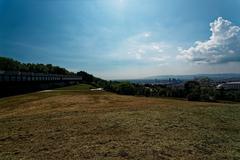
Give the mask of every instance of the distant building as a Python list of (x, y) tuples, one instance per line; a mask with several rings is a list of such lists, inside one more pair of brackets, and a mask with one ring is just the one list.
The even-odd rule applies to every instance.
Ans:
[(217, 89), (221, 89), (232, 90), (240, 90), (240, 82), (229, 82), (225, 83), (217, 85)]
[(93, 89), (89, 89), (92, 91), (104, 91), (104, 89), (102, 88), (97, 88)]

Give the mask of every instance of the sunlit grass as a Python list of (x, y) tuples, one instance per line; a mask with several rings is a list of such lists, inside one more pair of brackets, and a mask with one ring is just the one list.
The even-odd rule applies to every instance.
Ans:
[[(0, 99), (0, 159), (184, 159), (188, 160), (205, 159), (240, 159), (240, 104), (234, 104), (209, 103), (201, 102), (191, 102), (171, 99), (151, 98), (118, 95), (106, 92), (99, 92), (84, 90), (78, 92), (72, 91), (63, 92), (59, 91), (44, 93), (36, 93)], [(81, 85), (75, 88), (86, 88)]]
[(89, 84), (76, 84), (78, 85), (74, 85), (65, 87), (58, 88), (55, 90), (88, 90), (96, 88), (96, 87), (93, 86)]

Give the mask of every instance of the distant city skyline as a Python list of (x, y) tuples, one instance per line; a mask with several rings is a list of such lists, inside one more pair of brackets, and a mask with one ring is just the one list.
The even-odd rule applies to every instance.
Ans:
[(48, 0), (41, 1), (29, 0), (0, 0), (0, 56), (10, 57), (23, 62), (32, 63), (40, 63), (58, 65), (74, 72), (83, 70), (102, 78), (109, 79), (129, 79), (140, 78), (157, 75), (185, 75), (203, 73), (240, 73), (240, 1), (236, 0), (210, 0), (185, 0), (181, 1), (175, 0), (90, 0), (62, 0), (58, 1)]

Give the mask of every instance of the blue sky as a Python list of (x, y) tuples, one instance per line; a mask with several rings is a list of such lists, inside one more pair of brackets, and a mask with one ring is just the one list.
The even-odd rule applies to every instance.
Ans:
[(227, 73), (240, 72), (240, 0), (180, 0), (70, 0), (0, 0), (0, 55), (10, 57), (24, 62), (45, 63), (49, 63), (61, 66), (73, 71), (83, 70), (106, 79), (139, 78), (154, 75), (179, 74), (212, 73)]

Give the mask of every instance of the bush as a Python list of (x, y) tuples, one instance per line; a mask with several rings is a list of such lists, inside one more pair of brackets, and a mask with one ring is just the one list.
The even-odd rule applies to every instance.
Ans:
[(122, 83), (115, 84), (113, 87), (114, 91), (115, 91), (120, 94), (129, 95), (135, 95), (135, 89), (133, 85), (127, 82), (120, 82)]
[(199, 101), (200, 99), (200, 94), (198, 93), (193, 92), (187, 95), (187, 99), (190, 101)]

